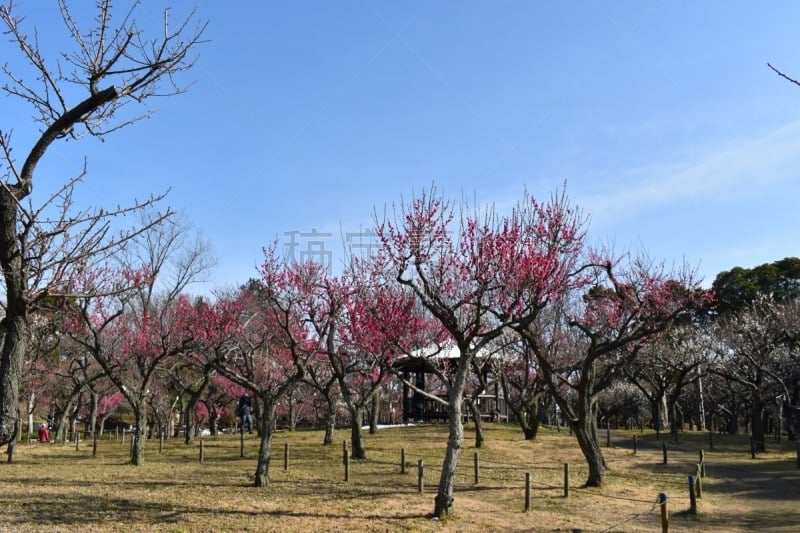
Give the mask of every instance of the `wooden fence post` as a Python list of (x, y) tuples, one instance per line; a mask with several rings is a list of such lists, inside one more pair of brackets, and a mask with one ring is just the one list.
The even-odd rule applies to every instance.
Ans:
[(751, 437), (750, 442), (751, 459), (756, 459), (756, 445), (755, 440)]
[(563, 473), (564, 481), (564, 496), (566, 499), (569, 495), (569, 465), (568, 463), (564, 463), (564, 475)]
[(344, 461), (344, 481), (349, 483), (350, 479), (350, 458), (345, 448), (345, 451), (343, 455)]
[(633, 454), (636, 455), (637, 451), (637, 435), (633, 435)]
[(704, 450), (700, 448), (699, 453), (699, 454), (701, 470), (700, 475), (701, 473), (702, 477), (706, 477), (707, 473), (706, 471), (706, 467), (704, 455)]
[(289, 459), (289, 443), (285, 443), (284, 446), (284, 471), (288, 471)]
[(702, 478), (701, 474), (702, 466), (698, 463), (696, 466), (695, 484), (695, 488), (696, 496), (698, 499), (702, 498)]
[(418, 492), (421, 493), (424, 491), (424, 462), (421, 458), (418, 463)]
[(661, 508), (661, 519), (662, 533), (668, 533), (669, 529), (669, 519), (667, 505), (667, 501), (668, 499), (666, 494), (660, 492), (659, 497), (659, 501)]
[(245, 440), (244, 433), (242, 430), (240, 433), (240, 457), (243, 458), (245, 457)]
[(346, 440), (343, 440), (343, 464), (346, 464), (348, 459), (348, 455), (347, 442)]
[(606, 441), (607, 441), (606, 445), (607, 447), (611, 447), (611, 436), (610, 425), (611, 424), (607, 423)]
[(204, 441), (201, 437), (200, 442), (199, 460), (200, 464), (204, 462)]
[(695, 476), (688, 476), (689, 495), (690, 501), (690, 511), (689, 509), (690, 514), (697, 514), (697, 504), (695, 490)]
[(663, 460), (663, 464), (667, 464), (668, 462), (668, 455), (666, 442), (663, 442), (662, 445)]
[(530, 510), (531, 500), (531, 473), (526, 471), (525, 478), (525, 496), (524, 511), (527, 512)]
[(709, 430), (709, 449), (712, 450), (714, 449), (713, 438), (713, 430), (711, 427)]
[(405, 448), (401, 448), (401, 456), (400, 473), (405, 475), (406, 471), (406, 452)]
[(479, 454), (478, 452), (474, 452), (474, 484), (479, 484)]

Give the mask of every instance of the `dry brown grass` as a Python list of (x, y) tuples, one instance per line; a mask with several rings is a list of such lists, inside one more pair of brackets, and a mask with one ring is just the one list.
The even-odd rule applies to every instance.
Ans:
[[(454, 516), (441, 522), (429, 519), (446, 437), (445, 425), (428, 425), (386, 429), (367, 439), (368, 461), (352, 461), (350, 483), (343, 482), (342, 445), (323, 447), (321, 432), (280, 432), (274, 442), (270, 486), (263, 489), (252, 488), (257, 439), (248, 439), (245, 459), (240, 458), (238, 436), (205, 439), (205, 463), (198, 463), (199, 444), (189, 448), (177, 440), (168, 440), (161, 455), (156, 441), (149, 442), (145, 466), (126, 465), (128, 446), (112, 441), (101, 442), (97, 458), (91, 456), (90, 446), (19, 444), (14, 463), (0, 465), (0, 530), (160, 531), (550, 531), (660, 531), (660, 511), (654, 506), (658, 493), (668, 493), (672, 531), (798, 530), (800, 517), (797, 507), (800, 472), (796, 466), (793, 444), (770, 444), (771, 452), (751, 460), (745, 439), (715, 436), (715, 451), (706, 451), (709, 477), (705, 479), (697, 516), (688, 515), (687, 475), (694, 470), (700, 448), (708, 449), (708, 434), (683, 434), (677, 444), (669, 440), (670, 460), (663, 466), (661, 446), (652, 433), (639, 436), (639, 453), (632, 455), (632, 432), (614, 432), (612, 447), (603, 450), (610, 467), (604, 489), (581, 489), (586, 472), (578, 447), (568, 432), (545, 428), (536, 442), (525, 441), (515, 426), (489, 424), (486, 443), (480, 451), (480, 482), (475, 485), (470, 431), (461, 457)], [(532, 472), (532, 510), (523, 513), (525, 472)], [(421, 457), (425, 462), (425, 493), (417, 493), (416, 464)], [(563, 497), (563, 463), (570, 463), (572, 486), (568, 499)], [(408, 474), (400, 474), (400, 448), (407, 449)], [(284, 443), (290, 444), (289, 471), (283, 471)], [(338, 439), (347, 438), (347, 432), (339, 431)]]

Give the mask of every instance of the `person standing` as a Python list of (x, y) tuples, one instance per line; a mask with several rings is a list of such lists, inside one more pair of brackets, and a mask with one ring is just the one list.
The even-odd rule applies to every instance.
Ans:
[(243, 434), (246, 423), (248, 433), (252, 434), (252, 418), (251, 414), (252, 406), (252, 400), (249, 393), (245, 392), (239, 399), (238, 408), (239, 415), (241, 418), (241, 423), (240, 430)]
[(39, 442), (49, 442), (49, 431), (48, 427), (46, 423), (44, 423), (39, 427), (38, 432), (38, 438)]

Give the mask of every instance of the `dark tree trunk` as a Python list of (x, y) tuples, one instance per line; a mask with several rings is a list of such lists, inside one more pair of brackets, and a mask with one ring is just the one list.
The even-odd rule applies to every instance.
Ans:
[(101, 439), (103, 438), (105, 425), (107, 419), (110, 415), (106, 414), (106, 415), (101, 416), (99, 420), (99, 427), (97, 431), (97, 437)]
[(598, 410), (597, 405), (592, 396), (594, 374), (593, 366), (588, 369), (584, 368), (585, 372), (580, 385), (577, 389), (578, 393), (577, 401), (577, 417), (571, 421), (571, 426), (586, 461), (589, 471), (587, 480), (585, 484), (586, 487), (602, 487), (606, 468), (606, 463), (603, 457), (597, 430)]
[(269, 483), (269, 469), (271, 457), (271, 446), (274, 432), (277, 406), (270, 398), (262, 398), (260, 403), (260, 430), (259, 428), (260, 441), (258, 457), (254, 483), (254, 487), (266, 487)]
[(482, 420), (480, 411), (476, 401), (474, 399), (469, 405), (470, 410), (474, 421), (475, 433), (475, 448), (481, 448), (484, 441), (484, 434)]
[(365, 411), (365, 407), (361, 406), (357, 406), (351, 409), (351, 458), (356, 459), (366, 459), (367, 457), (363, 441), (363, 424)]
[(0, 341), (2, 345), (0, 352), (0, 445), (9, 443), (15, 439), (18, 421), (19, 387), (27, 340), (28, 322), (28, 305), (25, 297), (26, 283), (23, 274), (22, 260), (17, 239), (17, 216), (18, 202), (29, 193), (17, 186), (6, 185), (0, 188), (0, 264), (3, 274), (6, 305), (4, 311), (5, 315), (0, 322)]
[(797, 428), (796, 422), (798, 410), (791, 404), (785, 401), (784, 402), (782, 411), (782, 415), (784, 419), (784, 428), (786, 432), (788, 440), (792, 441), (797, 440), (798, 436), (796, 426)]
[(682, 425), (682, 421), (680, 415), (678, 411), (677, 400), (670, 402), (668, 406), (669, 417), (670, 431), (672, 435), (677, 435)]
[(80, 395), (77, 400), (69, 418), (69, 437), (75, 436), (76, 440), (77, 438), (78, 428), (77, 430), (78, 422), (78, 415), (80, 411), (83, 404), (82, 399), (82, 395)]
[(186, 403), (185, 408), (185, 425), (186, 429), (185, 436), (185, 444), (190, 445), (194, 443), (197, 430), (195, 416), (196, 407), (204, 390), (207, 386), (203, 385), (199, 390), (192, 393)]
[(763, 402), (759, 396), (755, 395), (752, 405), (751, 414), (751, 423), (753, 444), (756, 452), (762, 453), (766, 452), (765, 440), (766, 442), (766, 429), (765, 420), (766, 410)]
[(519, 420), (522, 428), (525, 440), (535, 440), (538, 434), (538, 431), (541, 425), (541, 417), (531, 410), (525, 410), (523, 413), (523, 417)]
[(66, 438), (67, 428), (67, 419), (70, 411), (72, 407), (72, 401), (70, 400), (65, 406), (61, 412), (59, 418), (57, 422), (57, 428), (55, 436), (52, 440), (55, 442), (65, 442)]
[(294, 433), (296, 424), (295, 417), (295, 403), (294, 399), (295, 393), (295, 389), (292, 389), (289, 393), (287, 403), (288, 411), (288, 415), (289, 431)]
[(185, 436), (184, 441), (186, 445), (190, 445), (194, 444), (195, 440), (196, 432), (196, 426), (194, 408), (187, 404), (186, 408), (184, 412), (185, 422)]
[(659, 391), (652, 396), (651, 405), (651, 411), (653, 426), (656, 433), (656, 439), (659, 440), (661, 432), (665, 430), (669, 421), (668, 410), (666, 400), (666, 393), (663, 391)]
[(323, 445), (329, 445), (333, 444), (336, 421), (336, 415), (335, 406), (332, 400), (329, 398), (327, 402), (327, 408), (325, 420), (325, 429)]
[(100, 417), (99, 422), (99, 427), (93, 430), (92, 437), (92, 455), (93, 457), (97, 455), (97, 445), (98, 441), (102, 436), (107, 415)]
[(606, 464), (602, 454), (601, 448), (597, 438), (596, 423), (594, 418), (590, 418), (586, 420), (579, 420), (572, 424), (572, 428), (588, 466), (589, 472), (585, 486), (590, 487), (602, 487)]
[(2, 337), (2, 352), (0, 352), (0, 445), (10, 443), (15, 439), (19, 418), (18, 406), (19, 398), (19, 386), (26, 345), (27, 320), (25, 316), (11, 316), (11, 298), (7, 296), (8, 303), (7, 316), (0, 321), (0, 337)]
[(380, 413), (380, 405), (381, 393), (379, 388), (373, 392), (371, 399), (371, 407), (370, 416), (369, 433), (373, 435), (377, 434), (378, 430), (379, 419)]
[(209, 426), (210, 432), (212, 436), (218, 436), (218, 426), (219, 414), (216, 408), (212, 408), (214, 409), (209, 409)]
[(134, 410), (134, 414), (136, 419), (136, 425), (133, 437), (134, 439), (131, 454), (131, 464), (138, 466), (144, 465), (145, 459), (144, 451), (148, 425), (145, 406), (143, 405), (139, 408)]
[(519, 402), (507, 401), (507, 405), (518, 422), (523, 433), (525, 440), (533, 440), (537, 437), (542, 417), (538, 411), (536, 402), (532, 402), (528, 400)]
[(173, 433), (173, 438), (178, 438), (180, 435), (180, 422), (183, 422), (184, 427), (188, 430), (188, 422), (186, 416), (186, 402), (184, 394), (180, 394), (179, 402), (180, 406), (180, 415), (179, 424), (175, 425)]
[(94, 439), (96, 432), (97, 419), (98, 415), (99, 403), (99, 394), (93, 391), (91, 393), (91, 402), (90, 419), (89, 424), (90, 438)]
[(21, 439), (22, 419), (21, 412), (17, 421), (16, 428), (14, 434), (14, 438), (8, 443), (7, 450), (7, 460), (8, 464), (13, 463), (14, 457), (15, 452), (17, 444)]

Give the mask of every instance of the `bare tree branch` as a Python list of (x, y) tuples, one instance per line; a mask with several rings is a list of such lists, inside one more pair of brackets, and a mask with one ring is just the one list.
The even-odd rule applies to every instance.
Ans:
[[(126, 249), (134, 241), (172, 216), (171, 210), (151, 211), (165, 196), (155, 195), (146, 200), (110, 210), (97, 208), (78, 210), (73, 206), (73, 189), (86, 172), (65, 182), (37, 208), (22, 201), (32, 193), (38, 163), (56, 140), (69, 136), (74, 139), (87, 135), (101, 137), (151, 114), (147, 108), (134, 117), (117, 114), (129, 102), (141, 103), (151, 96), (178, 94), (184, 90), (174, 76), (194, 66), (194, 50), (199, 43), (206, 23), (196, 22), (194, 10), (171, 32), (164, 20), (164, 31), (149, 39), (138, 27), (133, 17), (138, 1), (120, 21), (112, 16), (112, 0), (96, 0), (98, 15), (85, 30), (69, 10), (67, 0), (57, 0), (60, 13), (74, 50), (66, 48), (47, 61), (40, 49), (37, 31), (26, 34), (14, 0), (0, 2), (0, 25), (4, 27), (4, 35), (18, 49), (24, 63), (17, 67), (3, 66), (1, 70), (6, 80), (0, 90), (31, 106), (40, 129), (38, 138), (17, 164), (13, 150), (11, 128), (0, 127), (0, 160), (4, 161), (0, 182), (0, 267), (3, 277), (0, 298), (5, 314), (0, 324), (0, 445), (12, 440), (18, 417), (19, 381), (29, 333), (29, 317), (49, 301), (49, 296), (89, 297), (98, 291), (97, 285), (78, 283), (90, 272)], [(146, 211), (151, 214), (137, 225), (114, 232), (116, 218)]]
[(797, 80), (787, 75), (783, 72), (772, 65), (768, 62), (767, 64), (769, 68), (782, 77), (790, 82), (795, 84), (796, 85), (800, 86), (800, 81)]

